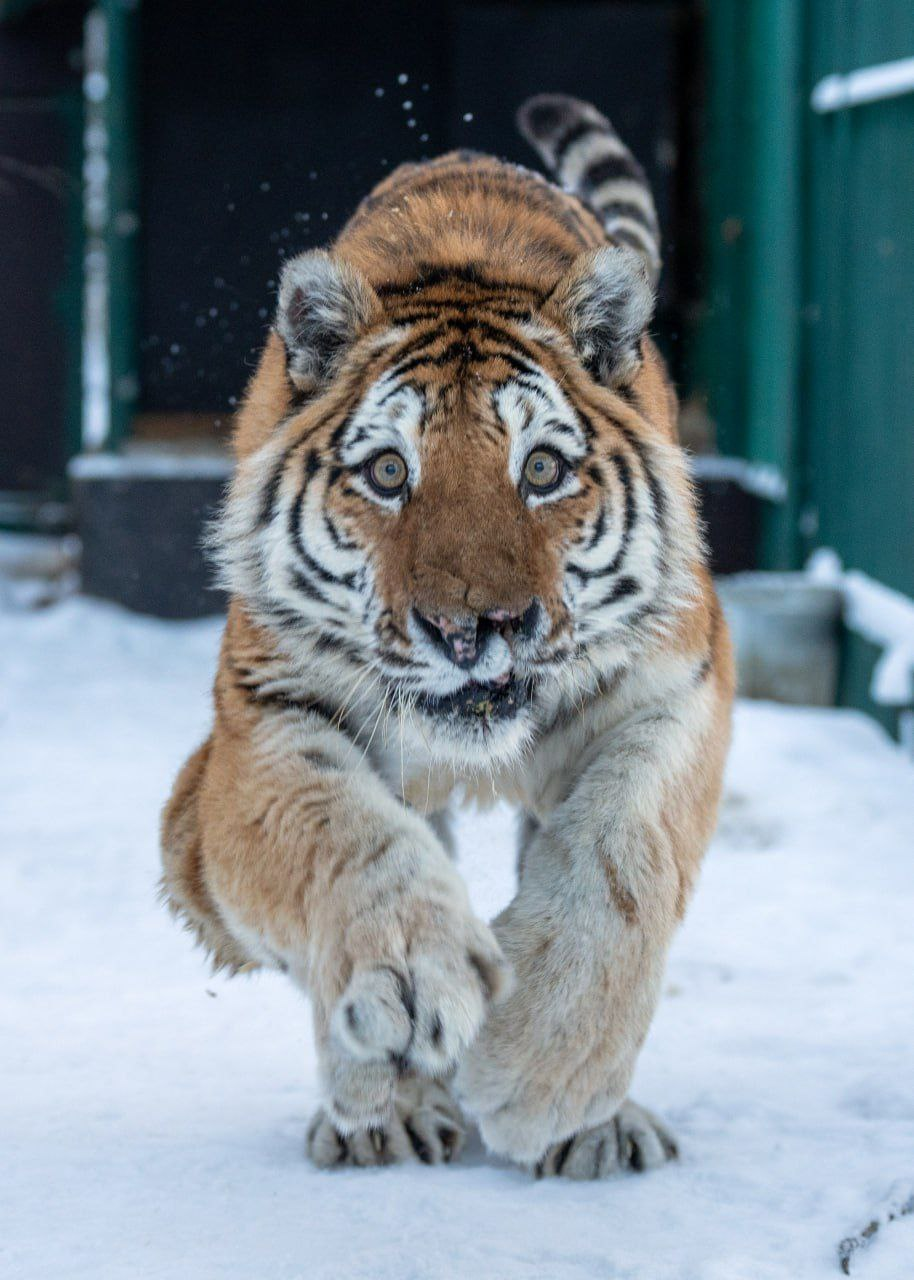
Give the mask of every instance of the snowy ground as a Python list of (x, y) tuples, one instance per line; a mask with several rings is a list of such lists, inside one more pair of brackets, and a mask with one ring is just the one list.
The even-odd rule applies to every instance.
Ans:
[[(624, 1279), (805, 1280), (837, 1276), (836, 1243), (865, 1224), (894, 1184), (914, 1185), (914, 771), (872, 724), (857, 715), (744, 706), (739, 711), (725, 810), (694, 904), (674, 947), (663, 1001), (637, 1073), (635, 1096), (661, 1112), (680, 1133), (683, 1160), (658, 1173), (599, 1184), (544, 1183), (487, 1159), (477, 1144), (458, 1166), (318, 1174), (303, 1159), (303, 1133), (318, 1094), (307, 1008), (279, 976), (218, 980), (155, 901), (157, 813), (181, 759), (205, 732), (218, 624), (160, 624), (75, 599), (48, 608), (0, 610), (0, 1101), (0, 1274), (7, 1280), (210, 1280), (435, 1280)], [(511, 893), (510, 821), (499, 813), (464, 820), (463, 861), (479, 909), (490, 915)], [(860, 1278), (914, 1277), (914, 1216), (888, 1225), (853, 1267)]]

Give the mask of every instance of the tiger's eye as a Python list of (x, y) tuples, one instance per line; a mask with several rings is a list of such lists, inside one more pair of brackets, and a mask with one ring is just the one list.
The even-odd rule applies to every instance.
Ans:
[(562, 464), (556, 455), (546, 450), (538, 449), (531, 452), (524, 466), (524, 477), (527, 483), (531, 488), (539, 490), (547, 490), (554, 487), (562, 477)]
[(367, 472), (369, 481), (378, 492), (389, 495), (397, 493), (405, 484), (407, 477), (407, 467), (403, 458), (397, 453), (393, 451), (387, 451), (378, 455), (368, 463)]

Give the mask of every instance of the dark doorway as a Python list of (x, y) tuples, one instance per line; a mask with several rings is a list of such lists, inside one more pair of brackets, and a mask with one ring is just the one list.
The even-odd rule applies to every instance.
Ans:
[(513, 113), (524, 96), (549, 88), (593, 99), (609, 114), (652, 176), (665, 229), (667, 261), (659, 321), (662, 339), (674, 358), (693, 278), (695, 223), (689, 215), (689, 186), (694, 163), (689, 135), (690, 107), (681, 69), (694, 34), (694, 8), (678, 3), (417, 3), (412, 0), (312, 0), (307, 5), (223, 0), (216, 6), (159, 0), (142, 9), (142, 228), (141, 409), (150, 414), (225, 412), (241, 392), (271, 316), (276, 275), (284, 256), (329, 240), (375, 182), (399, 162), (465, 145), (531, 164), (535, 161), (513, 129)]

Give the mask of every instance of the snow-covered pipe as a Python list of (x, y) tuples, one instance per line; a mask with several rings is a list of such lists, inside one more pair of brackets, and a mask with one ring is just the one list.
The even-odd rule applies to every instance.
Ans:
[(822, 115), (848, 108), (901, 96), (914, 92), (914, 57), (908, 57), (890, 62), (864, 67), (846, 74), (838, 73), (829, 74), (819, 81), (812, 90), (810, 101), (813, 110)]
[(857, 570), (845, 570), (837, 553), (831, 548), (820, 548), (810, 558), (806, 570), (814, 581), (840, 589), (844, 598), (844, 625), (884, 650), (873, 671), (871, 694), (876, 704), (901, 708), (914, 707), (914, 600)]

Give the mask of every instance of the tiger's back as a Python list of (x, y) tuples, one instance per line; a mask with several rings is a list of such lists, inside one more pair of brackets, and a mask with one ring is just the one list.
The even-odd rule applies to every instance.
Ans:
[(575, 197), (523, 167), (471, 152), (454, 152), (421, 164), (406, 164), (397, 169), (364, 200), (337, 239), (336, 249), (363, 272), (381, 294), (434, 272), (479, 273), (494, 282), (503, 282), (544, 297), (579, 254), (605, 242), (605, 233), (596, 216)]

